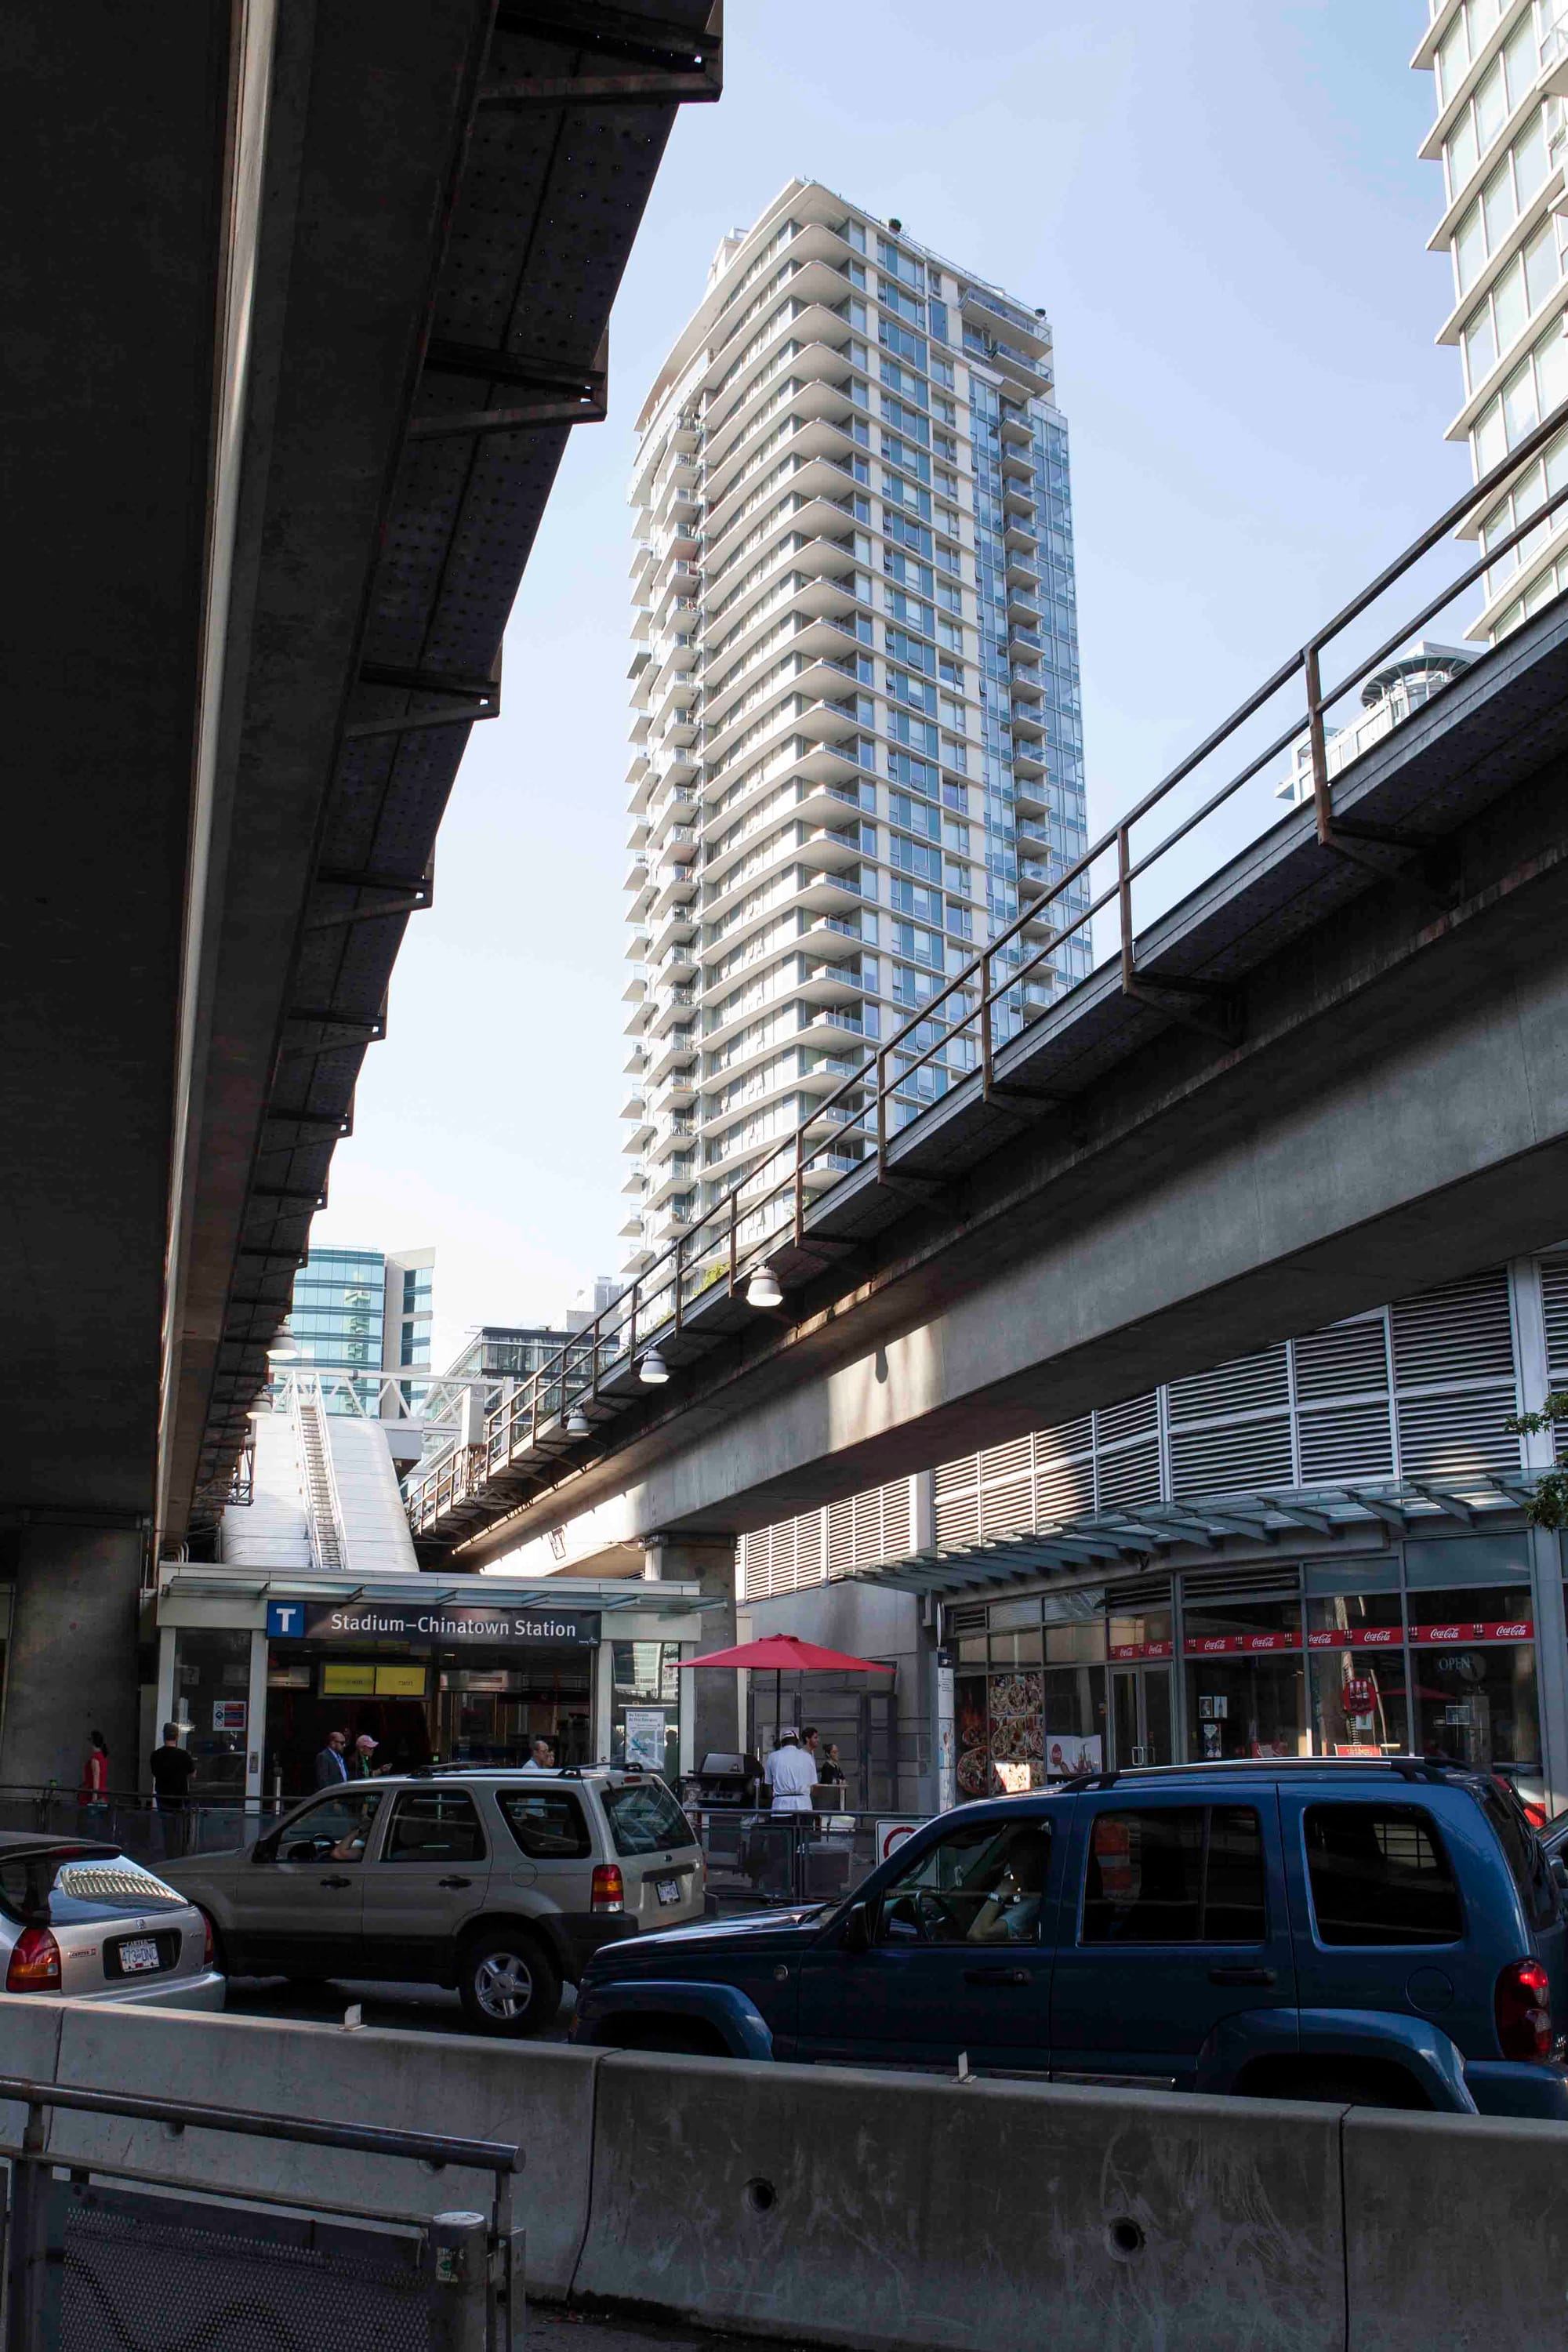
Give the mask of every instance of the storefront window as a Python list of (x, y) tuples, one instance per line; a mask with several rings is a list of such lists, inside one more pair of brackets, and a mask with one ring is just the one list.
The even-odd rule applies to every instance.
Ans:
[(1306, 1613), (1312, 1751), (1329, 1755), (1408, 1753), (1410, 1736), (1398, 1561), (1391, 1559), (1308, 1568)]
[(661, 1772), (672, 1787), (678, 1784), (679, 1770), (679, 1644), (649, 1641), (612, 1643), (614, 1688), (611, 1756), (613, 1762), (633, 1764)]
[(189, 1728), (184, 1742), (197, 1764), (191, 1792), (197, 1801), (208, 1803), (244, 1799), (246, 1787), (251, 1637), (247, 1629), (180, 1628), (175, 1633), (174, 1700), (175, 1717)]
[(1527, 1538), (1517, 1537), (1409, 1543), (1405, 1552), (1407, 1617), (1416, 1752), (1465, 1763), (1512, 1765), (1536, 1764), (1541, 1755), (1533, 1622)]
[(961, 1799), (1018, 1793), (1081, 1769), (1100, 1768), (1105, 1758), (1105, 1680), (1106, 1629), (1099, 1591), (994, 1606), (988, 1641), (968, 1636), (958, 1643), (959, 1664), (954, 1688), (958, 1790)]
[(1307, 1750), (1305, 1676), (1301, 1655), (1301, 1611), (1298, 1600), (1187, 1604), (1184, 1627), (1189, 1753), (1198, 1759), (1291, 1756)]

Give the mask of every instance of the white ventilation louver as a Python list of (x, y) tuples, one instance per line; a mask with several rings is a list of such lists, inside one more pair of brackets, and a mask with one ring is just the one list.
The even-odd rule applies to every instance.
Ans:
[(1396, 1386), (1402, 1391), (1487, 1377), (1512, 1378), (1514, 1368), (1511, 1320), (1506, 1271), (1499, 1267), (1393, 1305), (1390, 1312)]
[(1171, 1442), (1173, 1498), (1294, 1484), (1290, 1419), (1287, 1413), (1224, 1426), (1212, 1426), (1200, 1430), (1173, 1431)]
[(1296, 1391), (1299, 1402), (1309, 1402), (1326, 1398), (1388, 1391), (1389, 1380), (1386, 1316), (1381, 1309), (1374, 1316), (1353, 1319), (1303, 1337), (1292, 1342)]
[(1286, 1349), (1282, 1345), (1267, 1351), (1231, 1361), (1199, 1375), (1172, 1383), (1169, 1390), (1169, 1414), (1173, 1424), (1287, 1404), (1289, 1392)]

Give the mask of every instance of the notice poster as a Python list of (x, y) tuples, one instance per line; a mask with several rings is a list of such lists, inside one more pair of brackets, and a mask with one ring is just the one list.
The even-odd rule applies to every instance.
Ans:
[(666, 1719), (663, 1709), (627, 1707), (625, 1713), (625, 1761), (654, 1771), (662, 1771), (665, 1761)]
[(216, 1700), (213, 1704), (213, 1729), (216, 1732), (242, 1733), (247, 1729), (247, 1704), (245, 1700)]
[(1103, 1769), (1103, 1742), (1100, 1735), (1048, 1737), (1046, 1743), (1046, 1767), (1047, 1779), (1099, 1772)]

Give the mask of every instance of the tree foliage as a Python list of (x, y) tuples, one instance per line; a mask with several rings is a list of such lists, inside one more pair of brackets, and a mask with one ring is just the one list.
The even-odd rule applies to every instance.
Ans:
[[(1568, 1467), (1542, 1472), (1525, 1506), (1526, 1516), (1532, 1524), (1555, 1530), (1568, 1525)], [(1510, 1416), (1503, 1425), (1510, 1433), (1539, 1433), (1568, 1421), (1568, 1391), (1549, 1392), (1540, 1410)]]

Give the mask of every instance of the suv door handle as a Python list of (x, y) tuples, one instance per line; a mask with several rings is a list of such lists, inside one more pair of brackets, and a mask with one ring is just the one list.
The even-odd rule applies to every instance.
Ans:
[(442, 1877), (437, 1883), (438, 1886), (445, 1889), (461, 1889), (468, 1887), (472, 1885), (471, 1879), (465, 1876)]
[(1247, 1985), (1272, 1986), (1277, 1980), (1277, 1970), (1264, 1967), (1214, 1967), (1209, 1971), (1209, 1982), (1221, 1986), (1241, 1986)]
[(353, 1883), (349, 1877), (342, 1875), (324, 1877), (320, 1883), (324, 1887), (340, 1889), (348, 1887)]
[(975, 1969), (963, 1971), (963, 1981), (972, 1984), (986, 1984), (1007, 1987), (1026, 1988), (1031, 1982), (1030, 1972), (1023, 1969)]

